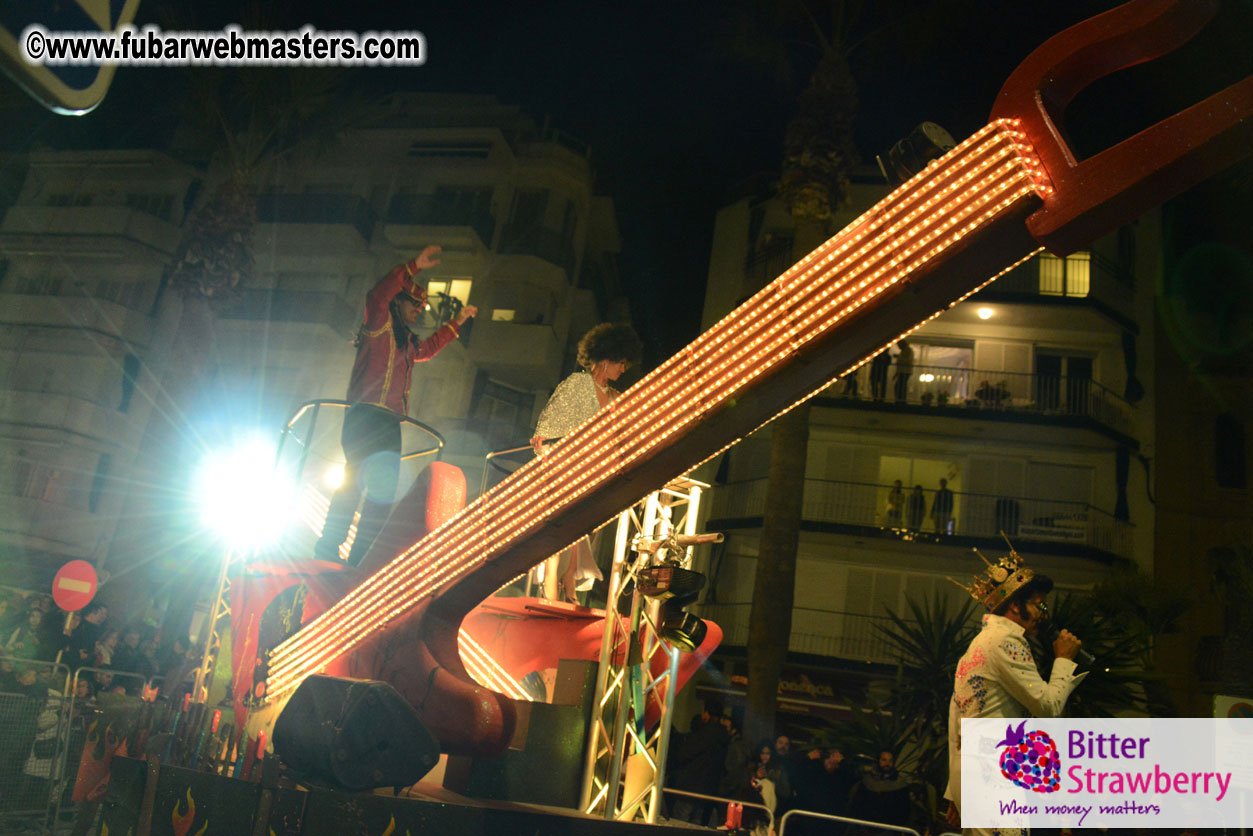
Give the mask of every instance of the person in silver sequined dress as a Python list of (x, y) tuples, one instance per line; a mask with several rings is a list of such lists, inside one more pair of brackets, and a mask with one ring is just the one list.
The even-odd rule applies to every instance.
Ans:
[[(586, 333), (578, 343), (577, 362), (582, 368), (560, 383), (540, 414), (531, 444), (541, 456), (546, 445), (554, 443), (592, 417), (620, 393), (609, 384), (618, 379), (629, 365), (639, 362), (642, 347), (639, 338), (629, 325), (603, 322)], [(602, 576), (594, 560), (589, 539), (585, 538), (549, 559), (544, 565), (544, 597), (555, 600), (562, 593), (567, 600), (575, 600), (575, 591), (586, 591)]]

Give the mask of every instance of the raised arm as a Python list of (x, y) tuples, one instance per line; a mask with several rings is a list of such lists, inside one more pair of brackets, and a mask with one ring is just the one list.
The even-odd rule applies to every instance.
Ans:
[(421, 271), (439, 265), (441, 248), (433, 245), (427, 247), (415, 258), (394, 268), (367, 293), (364, 318), (364, 322), (367, 328), (374, 329), (385, 323), (389, 316), (389, 303), (396, 294), (402, 290), (415, 295), (418, 288), (416, 277)]
[(478, 309), (474, 306), (466, 306), (456, 318), (444, 324), (429, 336), (423, 339), (412, 338), (412, 344), (415, 350), (415, 360), (419, 362), (430, 360), (444, 347), (458, 337), (460, 326), (468, 319), (474, 316)]

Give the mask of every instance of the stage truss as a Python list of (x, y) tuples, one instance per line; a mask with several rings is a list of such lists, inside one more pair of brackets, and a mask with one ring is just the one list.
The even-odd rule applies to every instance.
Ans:
[[(676, 535), (695, 536), (701, 492), (709, 486), (682, 476), (619, 515), (597, 679), (586, 753), (580, 809), (609, 819), (657, 821), (671, 726), (680, 650), (659, 636), (661, 603), (637, 593), (637, 574), (645, 568), (659, 564), (666, 555), (677, 557), (684, 568), (691, 568), (692, 546), (668, 551), (664, 542)], [(669, 659), (664, 669), (655, 672), (643, 663), (655, 655)], [(650, 732), (643, 721), (650, 708), (656, 708), (659, 719)]]

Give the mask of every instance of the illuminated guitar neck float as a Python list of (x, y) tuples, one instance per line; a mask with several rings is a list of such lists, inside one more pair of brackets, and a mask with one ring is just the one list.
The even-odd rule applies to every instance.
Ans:
[(481, 756), (503, 751), (514, 732), (512, 700), (470, 680), (457, 652), (458, 628), (465, 614), (498, 588), (666, 482), (718, 454), (761, 425), (811, 397), (835, 379), (1046, 247), (1063, 256), (1247, 155), (1253, 140), (1253, 78), (1248, 78), (1085, 161), (1077, 163), (1058, 129), (1060, 112), (1081, 89), (1102, 76), (1171, 51), (1193, 36), (1215, 12), (1213, 3), (1138, 0), (1072, 27), (1037, 49), (1006, 82), (989, 123), (815, 250), (569, 435), (547, 456), (534, 460), (395, 559), (272, 652), (266, 690), (271, 699), (288, 696), (306, 675), (322, 671), (388, 680), (413, 703), (446, 752)]

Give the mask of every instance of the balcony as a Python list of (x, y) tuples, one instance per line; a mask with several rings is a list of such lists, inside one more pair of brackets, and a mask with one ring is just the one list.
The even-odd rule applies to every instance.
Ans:
[(564, 239), (560, 233), (541, 226), (533, 226), (526, 229), (507, 227), (504, 231), (499, 250), (500, 254), (533, 255), (565, 270), (567, 281), (573, 278), (576, 257), (572, 243)]
[(484, 318), (474, 324), (474, 337), (468, 347), (471, 360), (480, 368), (496, 379), (525, 390), (547, 389), (555, 385), (563, 357), (562, 348), (551, 325), (500, 321)]
[[(939, 530), (929, 513), (935, 492), (925, 491), (922, 514), (910, 516), (908, 488), (901, 512), (894, 514), (888, 510), (889, 485), (805, 479), (802, 520), (810, 528), (862, 535), (875, 533), (904, 540), (928, 539), (934, 542), (973, 543), (983, 539), (999, 542), (1002, 530), (1020, 548), (1063, 553), (1078, 551), (1099, 556), (1130, 559), (1132, 547), (1132, 525), (1084, 502), (1005, 496), (955, 491), (952, 523)], [(758, 527), (763, 514), (767, 479), (759, 478), (715, 487), (709, 528)]]
[(343, 225), (355, 230), (360, 237), (368, 242), (372, 236), (376, 217), (372, 206), (363, 198), (356, 195), (307, 193), (300, 194), (267, 193), (257, 196), (257, 219), (259, 223), (303, 225)]
[(437, 195), (398, 194), (394, 197), (389, 205), (386, 217), (387, 224), (396, 225), (455, 227), (467, 227), (476, 233), (483, 248), (489, 247), (492, 242), (496, 222), (487, 206), (464, 205), (442, 199)]
[[(878, 664), (897, 664), (900, 658), (893, 646), (882, 637), (881, 630), (892, 625), (888, 617), (796, 607), (793, 611), (793, 627), (789, 640), (790, 652)], [(723, 646), (746, 647), (748, 638), (751, 602), (704, 604), (690, 608), (692, 612), (719, 625), (724, 633)]]
[(973, 301), (1052, 302), (1067, 304), (1077, 302), (1089, 304), (1119, 323), (1135, 329), (1134, 277), (1114, 262), (1096, 253), (1077, 253), (1064, 260), (1051, 257), (1039, 256), (1016, 268), (973, 297)]
[(789, 238), (783, 238), (771, 246), (759, 250), (747, 259), (745, 265), (745, 276), (751, 288), (760, 288), (772, 281), (792, 266), (795, 261), (793, 254), (793, 241)]
[(219, 314), (222, 319), (271, 322), (287, 322), (325, 325), (338, 333), (347, 333), (352, 331), (359, 315), (347, 306), (337, 294), (322, 292), (307, 292), (273, 289), (244, 289), (237, 303)]
[(155, 254), (168, 255), (174, 251), (179, 241), (179, 227), (145, 212), (122, 206), (38, 206), (16, 205), (5, 214), (0, 232), (7, 247), (15, 251), (30, 250), (41, 252), (50, 246), (42, 240), (43, 236), (66, 236), (72, 243), (59, 249), (60, 254), (116, 249), (105, 245), (115, 241), (127, 242), (136, 248), (136, 254)]
[(909, 404), (933, 408), (937, 415), (983, 417), (992, 412), (1039, 416), (1045, 418), (1084, 419), (1128, 437), (1133, 436), (1133, 407), (1110, 389), (1090, 379), (994, 370), (969, 369), (935, 366), (915, 366), (903, 392), (898, 392), (893, 365), (881, 392), (875, 392), (870, 383), (870, 363), (865, 365), (830, 388), (824, 405), (837, 406), (841, 400), (895, 404)]

